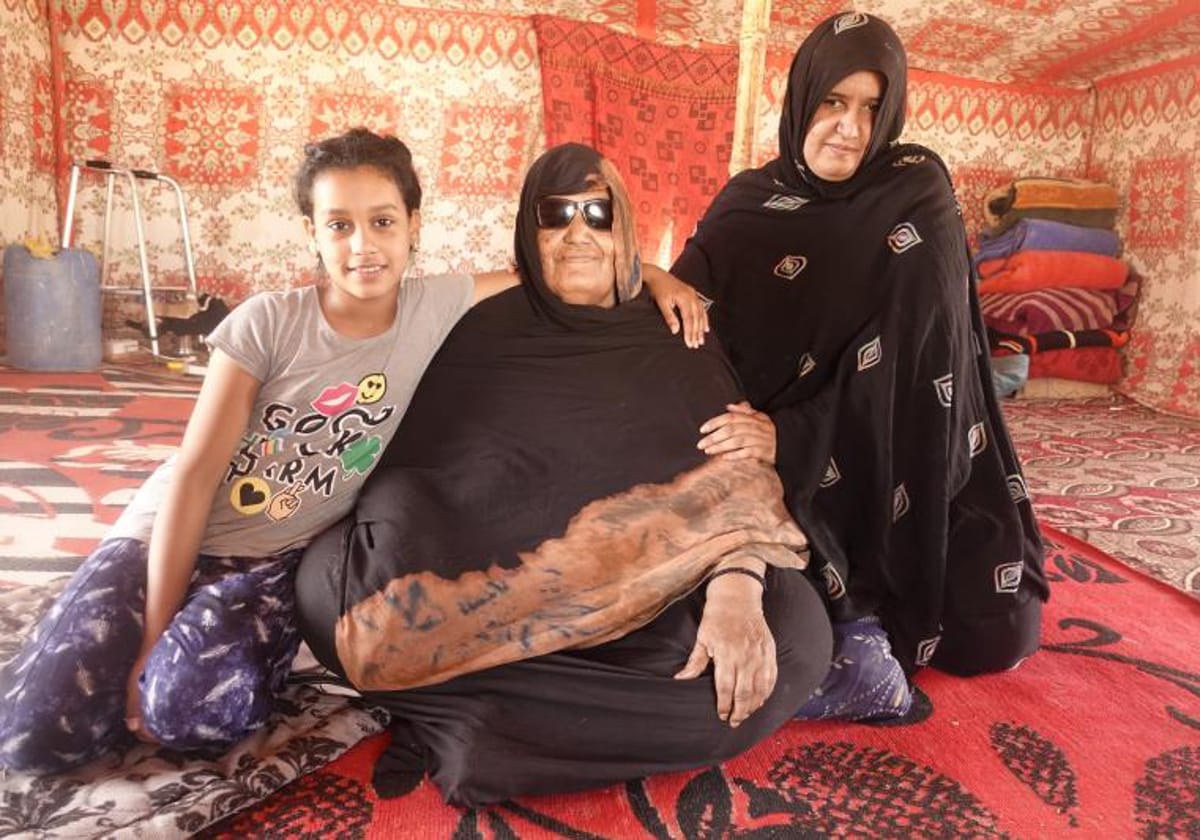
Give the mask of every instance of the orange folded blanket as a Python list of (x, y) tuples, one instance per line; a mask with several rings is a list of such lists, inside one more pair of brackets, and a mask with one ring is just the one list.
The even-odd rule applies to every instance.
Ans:
[(1115, 209), (1121, 205), (1120, 195), (1114, 187), (1107, 183), (1079, 179), (1045, 178), (1015, 179), (1002, 194), (989, 193), (989, 209), (997, 216), (1002, 215), (1010, 209), (1026, 209), (1036, 207), (1046, 207), (1080, 209)]
[(1120, 195), (1114, 187), (1107, 183), (1075, 179), (1035, 178), (1023, 178), (1013, 182), (1012, 190), (1013, 194), (1012, 209), (1024, 209), (1034, 207), (1054, 207), (1084, 209), (1097, 209), (1118, 208), (1120, 204)]
[(1125, 282), (1128, 274), (1128, 265), (1122, 260), (1096, 254), (1071, 251), (1021, 251), (1007, 258), (983, 261), (979, 266), (979, 293), (984, 294), (999, 292), (1016, 293), (1052, 288), (1119, 289)]
[(1121, 196), (1111, 184), (1077, 179), (1043, 178), (1020, 178), (990, 191), (984, 196), (984, 217), (988, 227), (1004, 229), (1020, 218), (1045, 218), (1092, 227), (1111, 227), (1121, 203)]

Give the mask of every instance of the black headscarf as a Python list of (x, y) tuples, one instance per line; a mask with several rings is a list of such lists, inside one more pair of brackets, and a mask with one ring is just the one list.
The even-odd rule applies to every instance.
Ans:
[[(931, 149), (895, 143), (905, 123), (907, 72), (904, 48), (889, 24), (874, 16), (850, 11), (825, 20), (805, 39), (792, 62), (779, 128), (780, 156), (758, 169), (744, 171), (733, 178), (713, 202), (672, 271), (718, 302), (711, 314), (718, 336), (724, 341), (750, 399), (757, 406), (770, 406), (808, 393), (828, 376), (831, 366), (821, 363), (839, 354), (846, 340), (877, 312), (883, 301), (876, 285), (892, 252), (884, 243), (913, 208), (961, 227), (946, 167)], [(861, 165), (850, 178), (839, 182), (825, 181), (809, 171), (803, 160), (804, 140), (816, 110), (834, 86), (848, 75), (864, 70), (878, 72), (884, 77), (884, 89)], [(738, 273), (781, 278), (767, 286), (728, 283)], [(796, 370), (809, 366), (805, 353), (817, 360), (809, 375), (796, 379)], [(821, 312), (821, 318), (796, 318), (796, 312)]]
[(539, 250), (536, 205), (540, 198), (581, 193), (600, 187), (607, 188), (613, 203), (615, 298), (619, 305), (637, 297), (643, 287), (630, 201), (619, 175), (609, 162), (593, 149), (582, 144), (568, 143), (553, 148), (537, 159), (528, 172), (521, 193), (514, 239), (517, 267), (529, 300), (536, 310), (549, 320), (570, 329), (602, 328), (622, 316), (598, 307), (579, 307), (564, 302), (548, 288), (543, 275)]
[[(1039, 537), (1020, 469), (991, 388), (991, 373), (963, 227), (947, 169), (935, 153), (921, 146), (893, 144), (904, 122), (906, 74), (903, 49), (887, 23), (868, 15), (848, 12), (821, 23), (801, 46), (792, 65), (780, 129), (780, 158), (735, 176), (715, 199), (671, 271), (716, 301), (710, 315), (753, 405), (771, 415), (777, 429), (778, 463), (791, 511), (813, 542), (836, 618), (878, 612), (888, 626), (897, 655), (910, 668), (929, 661), (940, 643), (946, 668), (985, 670), (1007, 660), (963, 630), (992, 622), (984, 632), (1000, 644), (1020, 636), (999, 625), (1012, 619), (1034, 635), (1016, 639), (1025, 654), (1036, 648), (1037, 600), (1046, 594)], [(837, 82), (860, 69), (880, 72), (887, 84), (863, 161), (852, 177), (837, 183), (816, 178), (802, 163), (802, 146), (816, 108)]]
[(297, 587), (301, 625), (314, 652), (330, 667), (340, 667), (362, 687), (381, 691), (434, 683), (462, 673), (566, 648), (594, 645), (641, 625), (697, 584), (715, 563), (748, 550), (772, 564), (799, 566), (803, 536), (785, 512), (779, 479), (770, 467), (755, 461), (708, 459), (696, 447), (699, 425), (740, 396), (728, 361), (714, 346), (692, 351), (669, 332), (639, 285), (621, 233), (632, 228), (622, 195), (618, 207), (618, 302), (612, 308), (566, 304), (545, 286), (537, 250), (534, 203), (539, 196), (580, 192), (591, 175), (601, 174), (616, 200), (624, 190), (595, 152), (579, 145), (554, 148), (533, 165), (522, 193), (515, 241), (523, 286), (477, 304), (451, 332), (422, 379), (402, 424), (364, 487), (352, 519), (311, 545), (301, 565)]
[[(903, 45), (889, 25), (879, 18), (865, 13), (851, 12), (832, 17), (817, 26), (801, 45), (791, 64), (779, 127), (779, 158), (769, 166), (773, 176), (788, 186), (820, 197), (832, 197), (854, 191), (858, 182), (871, 180), (870, 165), (883, 150), (897, 141), (904, 127), (906, 111), (907, 64)], [(858, 171), (847, 181), (832, 182), (821, 179), (808, 169), (803, 156), (805, 137), (819, 106), (831, 90), (847, 76), (860, 71), (875, 71), (884, 77), (884, 90), (874, 121), (871, 138)]]

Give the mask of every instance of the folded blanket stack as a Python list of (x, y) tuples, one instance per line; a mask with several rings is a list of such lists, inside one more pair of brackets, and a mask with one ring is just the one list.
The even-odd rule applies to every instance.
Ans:
[(1119, 349), (1128, 342), (1139, 282), (1121, 256), (1121, 242), (1113, 227), (1121, 198), (1110, 184), (1069, 179), (1023, 178), (990, 192), (984, 199), (988, 227), (982, 234), (973, 261), (978, 274), (981, 305), (997, 370), (996, 389), (1008, 395), (1023, 386), (1025, 378), (1052, 377), (1113, 385), (1121, 376)]

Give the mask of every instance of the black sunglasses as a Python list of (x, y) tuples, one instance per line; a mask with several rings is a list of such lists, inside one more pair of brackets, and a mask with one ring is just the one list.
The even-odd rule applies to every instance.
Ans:
[(581, 212), (586, 225), (595, 230), (610, 231), (613, 226), (613, 217), (612, 202), (610, 198), (597, 198), (580, 201), (551, 196), (539, 199), (535, 206), (537, 226), (543, 229), (560, 229), (570, 225), (577, 212)]

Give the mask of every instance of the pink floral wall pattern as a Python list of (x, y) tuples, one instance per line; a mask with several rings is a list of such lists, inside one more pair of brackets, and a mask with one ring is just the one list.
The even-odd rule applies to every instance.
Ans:
[(1117, 224), (1126, 244), (1126, 257), (1144, 278), (1143, 298), (1131, 344), (1126, 351), (1126, 375), (1120, 389), (1154, 408), (1200, 417), (1200, 277), (1200, 89), (1200, 56), (1111, 79), (1098, 86), (1096, 129), (1089, 175), (1111, 181), (1128, 197)]
[[(396, 133), (410, 143), (426, 194), (418, 272), (497, 269), (510, 260), (512, 215), (522, 172), (546, 144), (536, 14), (595, 25), (621, 53), (598, 60), (630, 65), (629, 77), (592, 84), (590, 70), (564, 59), (554, 75), (561, 84), (584, 89), (580, 97), (558, 97), (554, 122), (588, 135), (595, 130), (636, 186), (672, 198), (642, 215), (648, 248), (677, 249), (689, 225), (671, 225), (673, 213), (693, 214), (719, 184), (730, 149), (719, 137), (705, 152), (715, 164), (702, 173), (672, 166), (682, 134), (731, 119), (733, 84), (705, 95), (712, 115), (683, 111), (659, 124), (644, 124), (648, 78), (682, 84), (684, 72), (708, 75), (737, 52), (741, 0), (497, 0), (486, 14), (471, 0), (409, 0), (407, 5), (346, 0), (259, 0), (240, 2), (75, 0), (69, 4), (0, 0), (0, 155), (0, 247), (38, 233), (55, 240), (67, 170), (72, 158), (106, 157), (124, 165), (167, 172), (180, 179), (187, 194), (201, 286), (231, 298), (311, 280), (313, 271), (287, 186), (305, 142), (358, 124)], [(1146, 280), (1139, 326), (1128, 352), (1124, 391), (1155, 407), (1200, 417), (1200, 207), (1197, 203), (1200, 150), (1200, 9), (1194, 0), (990, 0), (953, 6), (912, 0), (855, 0), (854, 8), (890, 19), (907, 44), (911, 67), (907, 140), (928, 144), (948, 160), (970, 232), (982, 226), (981, 198), (995, 185), (1021, 175), (1088, 176), (1112, 180), (1127, 199), (1118, 221), (1131, 260)], [(774, 3), (765, 96), (756, 120), (757, 161), (773, 156), (780, 103), (792, 51), (813, 25), (846, 3)], [(170, 196), (149, 191), (150, 257), (153, 272), (175, 277), (182, 267)], [(97, 246), (104, 198), (93, 179), (80, 191), (79, 242)], [(131, 226), (116, 225), (112, 266), (116, 282), (135, 283), (137, 263)], [(695, 47), (688, 60), (637, 44)], [(577, 30), (580, 56), (596, 46), (588, 28)], [(128, 197), (117, 190), (117, 219), (129, 212)], [(597, 95), (622, 98), (596, 110)], [(641, 122), (642, 146), (627, 127)]]
[(1177, 248), (1185, 244), (1189, 196), (1193, 191), (1191, 162), (1185, 154), (1154, 158), (1140, 159), (1133, 166), (1128, 194), (1127, 243), (1131, 249)]
[(164, 145), (165, 169), (193, 184), (230, 186), (247, 183), (256, 167), (260, 147), (261, 97), (253, 88), (217, 80), (208, 77), (203, 81), (175, 86), (165, 92), (167, 114), (164, 127)]

